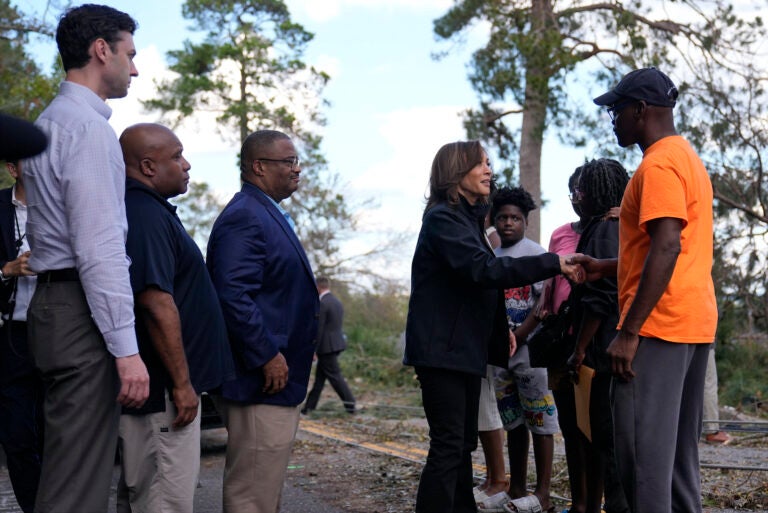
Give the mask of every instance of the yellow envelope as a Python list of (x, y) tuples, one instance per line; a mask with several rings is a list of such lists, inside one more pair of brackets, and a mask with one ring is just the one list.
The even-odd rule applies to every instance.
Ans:
[(591, 387), (591, 383), (595, 373), (594, 369), (582, 364), (579, 371), (578, 382), (574, 387), (575, 403), (576, 411), (577, 425), (591, 443), (591, 428), (589, 412)]

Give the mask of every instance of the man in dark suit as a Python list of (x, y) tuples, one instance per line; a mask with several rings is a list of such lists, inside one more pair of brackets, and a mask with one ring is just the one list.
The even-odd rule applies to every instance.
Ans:
[(40, 475), (42, 448), (42, 408), (43, 388), (41, 378), (35, 369), (28, 351), (26, 313), (37, 280), (28, 266), (29, 246), (25, 236), (26, 214), (26, 199), (21, 172), (21, 161), (7, 162), (8, 171), (16, 181), (14, 186), (0, 191), (0, 309), (2, 316), (0, 324), (0, 441), (6, 454), (8, 470), (17, 501), (24, 513), (33, 512)]
[(320, 302), (320, 311), (318, 324), (317, 347), (317, 365), (314, 384), (309, 394), (302, 413), (308, 413), (316, 408), (327, 378), (342, 401), (347, 412), (351, 414), (355, 414), (355, 399), (342, 374), (338, 361), (339, 354), (346, 349), (346, 339), (342, 331), (344, 309), (339, 299), (330, 292), (330, 279), (321, 276), (316, 279)]
[(222, 307), (236, 368), (237, 378), (222, 385), (221, 413), (229, 434), (226, 457), (223, 496), (224, 513), (277, 513), (288, 461), (299, 422), (299, 407), (306, 395), (317, 330), (318, 299), (312, 270), (294, 228), (292, 219), (278, 203), (297, 191), (301, 169), (296, 149), (288, 135), (272, 130), (260, 130), (249, 135), (244, 142), (240, 154), (242, 189), (232, 199), (215, 222), (208, 244), (207, 264)]

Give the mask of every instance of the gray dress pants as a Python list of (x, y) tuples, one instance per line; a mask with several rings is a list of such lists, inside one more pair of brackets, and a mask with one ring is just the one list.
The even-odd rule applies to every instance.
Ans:
[(44, 411), (45, 423), (42, 468), (36, 503), (36, 513), (103, 513), (107, 511), (109, 494), (116, 447), (120, 407), (116, 400), (119, 389), (119, 382), (113, 357), (107, 350), (102, 336), (94, 323), (80, 283), (76, 281), (38, 283), (28, 311), (29, 345), (36, 367), (41, 371), (45, 390)]

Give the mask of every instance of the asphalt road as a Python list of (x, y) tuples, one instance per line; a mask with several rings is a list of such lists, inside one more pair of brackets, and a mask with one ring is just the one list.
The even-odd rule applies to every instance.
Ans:
[[(203, 430), (202, 443), (203, 451), (201, 461), (201, 470), (199, 484), (195, 496), (195, 513), (221, 513), (221, 493), (224, 462), (224, 446), (226, 435), (224, 429)], [(343, 513), (342, 511), (321, 502), (305, 490), (290, 485), (290, 468), (287, 482), (284, 488), (281, 513), (301, 513), (305, 512), (320, 513)], [(21, 513), (14, 496), (3, 457), (0, 461), (3, 464), (0, 468), (0, 513)], [(113, 469), (113, 482), (109, 512), (115, 512), (114, 500), (118, 475), (119, 467)]]

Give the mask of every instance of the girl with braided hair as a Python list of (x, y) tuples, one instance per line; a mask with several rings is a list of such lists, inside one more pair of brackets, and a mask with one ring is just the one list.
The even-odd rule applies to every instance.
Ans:
[[(602, 500), (605, 492), (605, 512), (610, 513), (623, 513), (629, 510), (618, 476), (614, 459), (612, 418), (609, 397), (611, 378), (611, 365), (606, 350), (614, 336), (619, 317), (616, 278), (610, 277), (574, 286), (571, 297), (576, 321), (573, 330), (576, 334), (576, 348), (567, 363), (576, 376), (582, 364), (587, 364), (596, 371), (591, 386), (590, 406), (591, 444), (585, 439), (585, 471), (587, 490), (586, 513), (600, 513)], [(597, 258), (617, 258), (619, 245), (618, 220), (614, 210), (620, 206), (629, 177), (626, 171), (620, 163), (611, 159), (602, 158), (588, 162), (582, 166), (576, 194), (583, 217), (587, 222), (576, 250)]]

